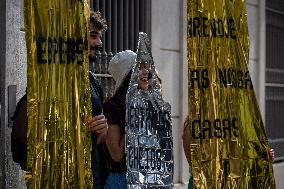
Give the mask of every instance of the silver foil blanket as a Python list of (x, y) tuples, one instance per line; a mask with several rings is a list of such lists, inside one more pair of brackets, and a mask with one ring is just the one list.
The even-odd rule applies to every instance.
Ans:
[(158, 188), (168, 189), (169, 188), (173, 188), (173, 144), (172, 136), (170, 112), (164, 109), (155, 109), (151, 101), (144, 97), (150, 96), (143, 91), (140, 91), (142, 99), (135, 99), (131, 104), (127, 112), (128, 116), (127, 141), (127, 165), (128, 171), (127, 175), (128, 187), (129, 189)]
[[(163, 189), (169, 189), (173, 188), (173, 175), (174, 171), (173, 154), (173, 141), (172, 134), (171, 109), (169, 104), (163, 101), (160, 91), (156, 82), (156, 73), (151, 56), (147, 57), (147, 53), (150, 55), (149, 51), (139, 48), (137, 55), (136, 66), (134, 67), (127, 96), (127, 138), (126, 143), (127, 165), (127, 189), (144, 189), (148, 188)], [(152, 82), (154, 87), (151, 91), (144, 91), (137, 88), (137, 83), (139, 64), (141, 62), (150, 64), (149, 68), (153, 76)], [(142, 34), (141, 33), (139, 39), (140, 48), (144, 42)], [(144, 59), (139, 59), (141, 53), (144, 53)], [(147, 44), (144, 43), (144, 48)]]

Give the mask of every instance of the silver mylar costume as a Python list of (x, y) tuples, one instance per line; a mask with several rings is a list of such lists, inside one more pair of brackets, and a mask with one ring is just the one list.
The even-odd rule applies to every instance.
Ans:
[[(150, 42), (146, 33), (139, 33), (139, 38), (136, 63), (132, 71), (131, 79), (128, 90), (126, 99), (127, 117), (127, 138), (126, 142), (127, 166), (127, 189), (143, 189), (147, 188), (158, 189), (169, 189), (173, 188), (173, 175), (174, 171), (173, 154), (173, 146), (172, 129), (170, 105), (163, 100), (160, 90), (160, 86), (157, 82), (157, 77), (151, 51)], [(138, 82), (139, 64), (144, 63), (149, 65), (149, 72), (152, 73), (152, 91), (145, 91), (138, 89)]]

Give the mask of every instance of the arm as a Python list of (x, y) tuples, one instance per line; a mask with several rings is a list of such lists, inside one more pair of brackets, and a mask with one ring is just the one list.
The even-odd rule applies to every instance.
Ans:
[(189, 139), (190, 137), (189, 119), (189, 117), (187, 117), (184, 123), (184, 131), (182, 139), (183, 137), (183, 144), (184, 150), (187, 160), (190, 166), (191, 164), (191, 160), (190, 145)]
[(115, 124), (111, 124), (109, 128), (107, 133), (107, 137), (106, 141), (107, 147), (112, 158), (115, 162), (122, 162), (123, 159), (125, 155), (125, 134), (122, 135), (120, 131), (120, 127), (119, 126)]
[(99, 134), (97, 134), (97, 144), (100, 144), (105, 142), (106, 141), (107, 131), (106, 132)]

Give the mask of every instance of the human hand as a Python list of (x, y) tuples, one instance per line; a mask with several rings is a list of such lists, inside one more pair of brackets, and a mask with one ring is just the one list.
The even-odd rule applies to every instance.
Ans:
[(104, 115), (97, 115), (99, 116), (94, 116), (96, 117), (91, 118), (87, 121), (87, 125), (88, 129), (92, 132), (96, 132), (98, 134), (106, 134), (108, 129), (107, 118), (106, 120)]
[(273, 163), (275, 157), (273, 156), (275, 156), (274, 149), (270, 149), (269, 151), (269, 155)]

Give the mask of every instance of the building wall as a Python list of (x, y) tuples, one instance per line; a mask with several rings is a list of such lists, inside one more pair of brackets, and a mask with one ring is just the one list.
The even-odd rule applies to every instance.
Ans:
[[(186, 45), (186, 0), (152, 0), (152, 46), (154, 59), (161, 76), (163, 83), (163, 93), (164, 97), (172, 106), (172, 118), (174, 131), (175, 161), (175, 174), (174, 179), (176, 188), (185, 188), (188, 181), (188, 166), (183, 151), (181, 138), (183, 127), (182, 128), (183, 121), (187, 113), (187, 89), (183, 86), (187, 85), (187, 60), (186, 56), (187, 52)], [(17, 189), (24, 188), (23, 180), (21, 179), (23, 174), (17, 165), (12, 162), (10, 150), (10, 134), (11, 130), (8, 126), (8, 85), (17, 85), (17, 101), (24, 94), (26, 83), (26, 55), (24, 38), (23, 19), (23, 1), (19, 0), (0, 0), (0, 29), (2, 34), (0, 37), (1, 42), (0, 51), (0, 116), (0, 140), (1, 144), (6, 144), (0, 146), (0, 188), (9, 188)], [(252, 78), (260, 105), (262, 115), (264, 115), (265, 109), (265, 92), (264, 88), (265, 68), (265, 0), (248, 0), (247, 5), (251, 45), (250, 50), (250, 61), (249, 65)], [(274, 165), (277, 189), (282, 189), (284, 185), (283, 174), (284, 176), (284, 164), (279, 163)]]
[(8, 112), (9, 108), (16, 108), (12, 107), (13, 103), (9, 104), (8, 101), (11, 96), (8, 95), (8, 88), (12, 85), (16, 85), (17, 89), (16, 94), (16, 101), (18, 101), (25, 91), (26, 83), (26, 59), (25, 42), (23, 28), (24, 25), (23, 20), (23, 1), (15, 0), (10, 0), (5, 2), (5, 7), (0, 7), (1, 13), (5, 14), (5, 31), (3, 32), (5, 37), (5, 43), (1, 43), (1, 49), (5, 47), (5, 56), (1, 56), (1, 76), (1, 92), (4, 94), (1, 97), (1, 144), (6, 144), (1, 146), (1, 162), (4, 162), (4, 164), (1, 163), (2, 173), (2, 179), (0, 179), (1, 188), (12, 189), (20, 189), (24, 188), (23, 181), (23, 173), (20, 169), (18, 165), (13, 162), (10, 147), (10, 140), (11, 128), (9, 128), (11, 121), (9, 124), (9, 116)]
[[(1, 43), (0, 44), (0, 143), (3, 144), (5, 143), (5, 129), (4, 131), (5, 119), (4, 115), (5, 111), (5, 84), (4, 86), (5, 80), (5, 69), (6, 49), (6, 2), (2, 0), (0, 2), (0, 34), (1, 32), (0, 39)], [(3, 152), (5, 151), (5, 145), (1, 145), (0, 148), (0, 188), (4, 188), (5, 168), (4, 169), (5, 163), (5, 157)]]
[[(247, 5), (248, 21), (249, 25), (250, 41), (250, 60), (249, 64), (250, 72), (254, 86), (255, 91), (258, 99), (260, 108), (262, 115), (263, 120), (265, 121), (265, 100), (266, 96), (265, 83), (266, 58), (266, 8), (265, 1), (261, 0), (248, 0)], [(276, 189), (284, 189), (284, 180), (282, 179), (284, 174), (284, 163), (274, 163), (273, 166), (276, 183)]]
[(259, 104), (262, 116), (264, 119), (265, 111), (265, 55), (265, 13), (265, 1), (253, 0), (247, 0), (247, 8), (248, 22), (250, 41), (250, 46), (249, 67), (250, 73), (254, 88)]
[(154, 0), (152, 3), (152, 48), (154, 60), (162, 80), (162, 87), (164, 99), (170, 103), (172, 107), (172, 119), (173, 127), (174, 147), (175, 169), (174, 180), (176, 188), (187, 188), (186, 184), (188, 183), (188, 164), (185, 158), (182, 145), (182, 140), (181, 138), (183, 130), (183, 122), (187, 114), (187, 89), (183, 87), (187, 85), (186, 42), (186, 28), (185, 24), (186, 16), (186, 0)]

